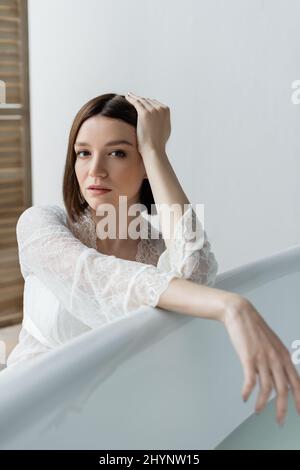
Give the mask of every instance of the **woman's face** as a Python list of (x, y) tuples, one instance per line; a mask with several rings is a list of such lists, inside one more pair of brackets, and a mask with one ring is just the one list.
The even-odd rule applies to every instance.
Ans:
[[(115, 208), (119, 208), (119, 196), (127, 196), (127, 209), (132, 204), (139, 202), (139, 194), (140, 188), (146, 173), (143, 160), (137, 148), (136, 128), (120, 120), (101, 116), (93, 116), (85, 121), (80, 128), (75, 141), (74, 149), (76, 154), (75, 171), (82, 194), (91, 208), (96, 211), (99, 204), (104, 203), (109, 203), (113, 204)], [(112, 190), (102, 194), (95, 193), (87, 188), (93, 184), (97, 184)], [(130, 144), (122, 143), (109, 144), (112, 141), (119, 141), (126, 140)], [(81, 146), (79, 143), (85, 143)]]

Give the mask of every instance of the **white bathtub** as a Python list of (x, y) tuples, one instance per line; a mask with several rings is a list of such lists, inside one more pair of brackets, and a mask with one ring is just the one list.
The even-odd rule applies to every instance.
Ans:
[[(252, 394), (247, 404), (242, 401), (243, 371), (226, 331), (220, 323), (144, 306), (131, 317), (87, 333), (14, 371), (0, 373), (0, 449), (213, 449), (253, 413), (257, 389)], [(237, 292), (250, 299), (292, 352), (292, 342), (300, 338), (300, 244), (273, 256), (218, 275), (215, 287)], [(300, 449), (300, 419), (292, 405), (284, 428), (280, 430), (275, 421), (274, 403), (270, 403), (261, 416), (250, 418), (259, 424), (267, 418), (271, 437), (280, 433), (282, 443), (290, 437), (289, 423), (293, 423), (293, 432), (299, 436), (299, 441), (293, 441), (293, 447)], [(257, 431), (253, 425), (249, 429), (249, 436), (255, 440)]]

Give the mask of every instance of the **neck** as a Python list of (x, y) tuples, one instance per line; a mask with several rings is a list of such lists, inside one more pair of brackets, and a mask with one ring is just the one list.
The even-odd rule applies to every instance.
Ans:
[[(111, 252), (115, 252), (125, 250), (133, 250), (138, 244), (142, 237), (140, 232), (142, 227), (141, 222), (142, 215), (139, 214), (132, 216), (123, 211), (121, 215), (117, 207), (115, 213), (115, 217), (110, 218), (107, 214), (101, 216), (97, 215), (95, 210), (91, 210), (93, 220), (95, 224), (97, 233), (97, 247), (100, 251)], [(134, 235), (139, 237), (136, 238), (132, 238)], [(105, 233), (107, 238), (103, 238)], [(133, 225), (129, 227), (132, 221)], [(131, 235), (130, 236), (129, 229), (130, 228)]]

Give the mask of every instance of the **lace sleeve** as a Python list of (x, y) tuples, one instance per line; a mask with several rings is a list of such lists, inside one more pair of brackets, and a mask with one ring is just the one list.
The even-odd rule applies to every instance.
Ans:
[[(211, 245), (204, 230), (200, 221), (197, 217), (192, 205), (190, 205), (178, 222), (175, 228), (174, 236), (168, 248), (160, 255), (157, 266), (160, 270), (171, 271), (175, 272), (177, 277), (191, 280), (204, 285), (213, 286), (215, 282), (218, 269), (218, 264), (214, 254), (211, 250)], [(164, 243), (164, 248), (167, 246)]]
[(135, 261), (124, 260), (111, 255), (105, 255), (92, 248), (86, 246), (76, 238), (68, 227), (63, 215), (64, 211), (58, 206), (39, 205), (30, 207), (23, 212), (18, 220), (16, 229), (19, 253), (20, 266), (23, 277), (33, 274), (44, 283), (61, 302), (65, 309), (70, 313), (92, 328), (127, 315), (142, 305), (156, 306), (160, 295), (167, 287), (172, 278), (176, 277), (174, 273), (162, 271), (151, 265), (143, 265)]

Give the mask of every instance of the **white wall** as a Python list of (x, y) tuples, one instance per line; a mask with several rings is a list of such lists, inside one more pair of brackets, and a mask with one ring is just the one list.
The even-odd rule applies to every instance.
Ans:
[(299, 179), (300, 169), (299, 159), (300, 143), (299, 128), (300, 106), (291, 103), (291, 83), (300, 77), (299, 59), (300, 55), (300, 2), (296, 0), (184, 0), (143, 0), (29, 0), (29, 33), (33, 184), (33, 204), (62, 204), (62, 180), (69, 132), (73, 118), (81, 106), (94, 96), (110, 92), (123, 94), (130, 90), (163, 102), (171, 108), (172, 133), (166, 150), (185, 191), (193, 204), (205, 203), (205, 227), (218, 260), (220, 272), (271, 254), (298, 243), (300, 238)]

